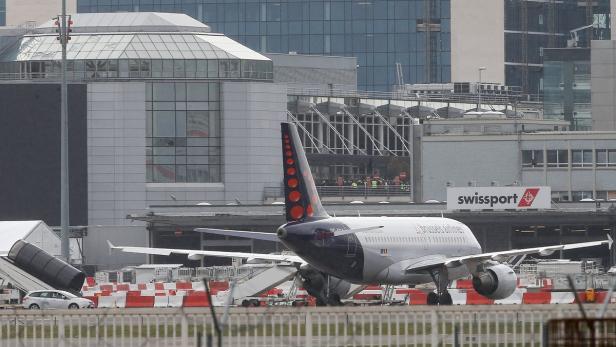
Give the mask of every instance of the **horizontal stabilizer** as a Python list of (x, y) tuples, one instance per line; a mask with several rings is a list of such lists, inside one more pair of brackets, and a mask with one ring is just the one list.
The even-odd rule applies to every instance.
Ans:
[(254, 239), (270, 241), (275, 242), (280, 242), (280, 240), (275, 233), (255, 232), (250, 231), (228, 230), (221, 229), (203, 228), (196, 228), (195, 231), (204, 233), (211, 234), (236, 237)]

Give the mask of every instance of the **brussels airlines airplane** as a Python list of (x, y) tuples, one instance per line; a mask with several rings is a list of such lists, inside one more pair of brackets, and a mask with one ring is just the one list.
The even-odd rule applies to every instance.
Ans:
[(482, 253), (481, 247), (470, 229), (462, 223), (452, 219), (420, 217), (332, 217), (327, 214), (320, 201), (296, 127), (292, 124), (281, 123), (282, 147), (285, 193), (286, 224), (278, 228), (277, 234), (201, 228), (195, 230), (208, 233), (281, 242), (296, 255), (284, 255), (231, 252), (114, 246), (109, 242), (109, 247), (127, 252), (162, 255), (185, 254), (192, 260), (198, 260), (206, 256), (212, 256), (290, 262), (296, 264), (305, 289), (322, 304), (336, 305), (349, 294), (351, 284), (405, 284), (412, 285), (434, 282), (437, 289), (428, 295), (428, 304), (451, 305), (452, 299), (446, 288), (451, 280), (472, 275), (472, 283), (477, 292), (492, 299), (501, 299), (510, 296), (516, 288), (517, 278), (512, 268), (503, 262), (512, 257), (529, 254), (549, 255), (556, 251), (604, 245), (612, 246), (612, 239), (608, 236), (608, 240), (495, 252)]

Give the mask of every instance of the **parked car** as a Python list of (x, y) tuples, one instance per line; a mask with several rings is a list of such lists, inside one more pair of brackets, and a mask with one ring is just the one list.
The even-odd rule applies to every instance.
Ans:
[(59, 290), (40, 290), (28, 292), (22, 301), (22, 307), (30, 309), (68, 309), (91, 308), (95, 306), (94, 302), (88, 299), (80, 297), (68, 292)]

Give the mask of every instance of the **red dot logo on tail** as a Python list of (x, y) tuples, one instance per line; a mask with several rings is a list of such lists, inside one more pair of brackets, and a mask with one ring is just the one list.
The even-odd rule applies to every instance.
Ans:
[(302, 206), (298, 205), (294, 206), (293, 206), (290, 211), (290, 214), (293, 219), (298, 220), (303, 217), (304, 213), (304, 209)]
[(295, 190), (290, 192), (288, 197), (291, 202), (298, 202), (301, 197), (301, 193), (298, 191)]

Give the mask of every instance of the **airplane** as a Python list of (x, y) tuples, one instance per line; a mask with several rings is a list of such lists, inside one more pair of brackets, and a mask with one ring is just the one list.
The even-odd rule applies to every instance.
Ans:
[(316, 298), (319, 305), (339, 305), (350, 292), (351, 284), (416, 285), (434, 282), (436, 290), (427, 295), (427, 305), (452, 305), (452, 297), (446, 289), (452, 280), (472, 276), (473, 287), (479, 294), (492, 299), (504, 299), (513, 293), (517, 285), (517, 277), (511, 266), (505, 262), (510, 258), (530, 254), (549, 255), (557, 251), (605, 245), (611, 248), (613, 242), (609, 235), (607, 240), (494, 252), (483, 253), (480, 245), (469, 227), (456, 220), (440, 217), (333, 217), (328, 214), (321, 203), (296, 126), (290, 123), (281, 123), (281, 130), (284, 182), (286, 223), (278, 228), (276, 234), (259, 232), (202, 228), (194, 229), (198, 232), (280, 242), (295, 254), (272, 254), (118, 246), (109, 243), (110, 249), (118, 249), (124, 252), (160, 255), (185, 254), (191, 260), (199, 260), (206, 256), (241, 258), (249, 260), (288, 262), (295, 264), (306, 291)]

